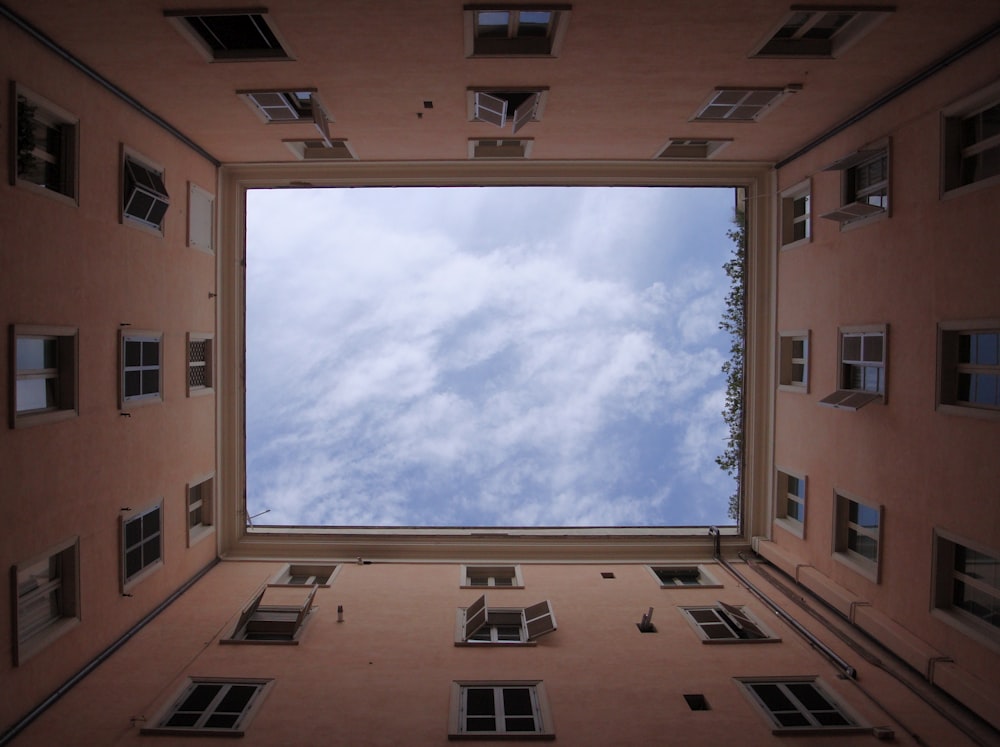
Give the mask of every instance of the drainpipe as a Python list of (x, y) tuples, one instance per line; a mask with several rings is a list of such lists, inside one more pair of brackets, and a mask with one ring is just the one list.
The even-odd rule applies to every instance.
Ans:
[(814, 648), (845, 674), (848, 678), (856, 679), (857, 675), (856, 669), (837, 654), (794, 618), (788, 614), (777, 604), (755, 586), (740, 572), (733, 567), (721, 554), (721, 537), (718, 527), (709, 527), (709, 534), (714, 538), (714, 558), (720, 563), (743, 585), (756, 597)]
[(46, 711), (59, 699), (86, 677), (175, 601), (221, 561), (217, 557), (186, 582), (86, 665), (4, 733), (0, 735), (0, 747), (7, 745), (22, 731)]

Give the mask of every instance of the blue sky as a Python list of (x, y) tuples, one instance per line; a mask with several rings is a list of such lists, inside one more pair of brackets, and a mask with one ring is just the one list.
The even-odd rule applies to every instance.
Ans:
[(247, 508), (258, 524), (445, 526), (638, 526), (729, 524), (726, 514), (733, 483), (713, 462), (725, 444), (723, 363), (730, 343), (718, 329), (728, 282), (721, 268), (733, 249), (727, 237), (735, 199), (731, 189), (603, 188), (530, 188), (260, 189), (247, 195)]

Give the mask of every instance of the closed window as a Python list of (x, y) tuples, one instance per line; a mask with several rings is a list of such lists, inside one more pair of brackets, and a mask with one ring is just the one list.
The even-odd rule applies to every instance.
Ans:
[(534, 143), (531, 139), (469, 139), (469, 157), (479, 159), (492, 159), (525, 158), (529, 157)]
[(835, 534), (834, 543), (835, 557), (850, 565), (873, 581), (878, 581), (878, 572), (881, 548), (880, 539), (882, 520), (882, 510), (880, 506), (870, 505), (848, 496), (837, 493), (835, 497)]
[(188, 358), (187, 365), (187, 390), (189, 396), (213, 392), (214, 388), (213, 351), (213, 335), (189, 333), (187, 341)]
[(945, 111), (943, 121), (943, 191), (947, 192), (972, 185), (983, 186), (1000, 182), (1000, 83), (994, 85), (962, 101)]
[(861, 150), (827, 167), (827, 171), (841, 171), (842, 193), (840, 208), (824, 214), (823, 218), (839, 222), (842, 226), (867, 218), (887, 215), (889, 210), (889, 150), (888, 145), (875, 148)]
[(163, 223), (170, 201), (166, 188), (163, 168), (127, 149), (123, 148), (122, 163), (122, 221), (127, 224), (148, 229), (161, 236), (163, 232)]
[(554, 738), (555, 734), (543, 684), (539, 681), (455, 681), (452, 687), (451, 712), (449, 738), (505, 737), (520, 738), (531, 736), (538, 738)]
[(456, 644), (515, 644), (532, 642), (557, 629), (556, 620), (550, 602), (546, 600), (523, 608), (492, 608), (488, 606), (485, 594), (468, 607), (459, 609), (456, 622)]
[(252, 716), (266, 694), (272, 681), (268, 679), (192, 678), (184, 687), (179, 696), (149, 722), (154, 725), (142, 728), (142, 734), (169, 734), (186, 735), (194, 733), (224, 736), (242, 736)]
[(230, 637), (220, 642), (226, 643), (242, 642), (251, 643), (280, 644), (297, 644), (302, 627), (312, 608), (313, 601), (318, 587), (313, 585), (294, 588), (287, 586), (267, 586), (259, 591), (254, 598), (243, 610)]
[(937, 530), (934, 536), (934, 559), (935, 565), (934, 588), (934, 606), (937, 613), (953, 625), (974, 636), (984, 637), (994, 642), (1000, 642), (1000, 552), (983, 547), (978, 544)]
[(78, 622), (80, 617), (79, 588), (79, 539), (74, 538), (49, 549), (40, 555), (14, 566), (13, 570), (16, 613), (14, 617), (15, 636), (14, 663), (18, 665), (37, 652)]
[(121, 520), (121, 548), (122, 588), (126, 589), (143, 577), (150, 571), (162, 565), (163, 549), (162, 526), (162, 503), (138, 512), (130, 512), (130, 515)]
[(704, 643), (776, 642), (780, 640), (774, 636), (744, 607), (727, 604), (720, 601), (715, 606), (703, 607), (681, 607), (682, 613), (701, 638)]
[(940, 408), (956, 414), (972, 414), (988, 416), (1000, 416), (1000, 320), (976, 322), (953, 322), (941, 324), (939, 328), (939, 405), (945, 406)]
[(780, 332), (779, 337), (779, 389), (783, 391), (790, 391), (804, 393), (808, 393), (809, 359), (809, 331), (796, 331), (794, 332)]
[(478, 4), (464, 6), (465, 35), (465, 52), (467, 57), (555, 57), (559, 54), (569, 21), (571, 5), (514, 6)]
[(187, 489), (187, 519), (188, 545), (192, 544), (202, 537), (210, 533), (213, 524), (214, 504), (214, 478), (210, 476), (189, 485)]
[(738, 678), (737, 682), (756, 707), (770, 722), (775, 733), (802, 731), (808, 732), (853, 730), (860, 733), (871, 729), (862, 725), (860, 720), (835, 699), (814, 677), (797, 677), (787, 678), (775, 677), (771, 678)]
[(14, 89), (16, 124), (14, 149), (15, 157), (11, 183), (30, 188), (37, 191), (70, 199), (73, 205), (77, 203), (78, 141), (78, 119), (54, 104), (15, 83)]
[(820, 400), (821, 405), (841, 409), (855, 411), (874, 401), (886, 402), (887, 327), (882, 325), (868, 327), (842, 328), (840, 332), (840, 359), (838, 375), (839, 385), (836, 391)]
[(695, 587), (718, 588), (722, 586), (705, 565), (678, 564), (676, 565), (646, 566), (658, 582), (663, 589)]
[(806, 477), (781, 470), (776, 471), (776, 517), (784, 528), (801, 537), (804, 533), (806, 514)]
[(462, 565), (461, 587), (468, 587), (522, 588), (524, 585), (519, 565), (490, 566), (480, 565)]
[(77, 328), (28, 325), (11, 325), (12, 374), (11, 378), (13, 407), (11, 411), (11, 426), (17, 428), (50, 422), (76, 416), (78, 412), (77, 392), (78, 370), (78, 332)]
[(781, 242), (782, 248), (788, 248), (805, 243), (811, 238), (811, 195), (809, 181), (782, 192), (781, 201)]
[(162, 400), (162, 375), (161, 358), (162, 334), (157, 332), (135, 332), (121, 333), (121, 406), (153, 401), (157, 402)]

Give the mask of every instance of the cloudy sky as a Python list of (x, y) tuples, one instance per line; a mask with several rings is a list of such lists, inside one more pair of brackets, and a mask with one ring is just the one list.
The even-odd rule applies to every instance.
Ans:
[(721, 268), (733, 249), (726, 235), (734, 207), (732, 189), (611, 188), (443, 188), (260, 190), (248, 194), (247, 329), (247, 454), (248, 512), (261, 524), (462, 526), (617, 526), (730, 524), (725, 512), (733, 484), (713, 462), (725, 444), (723, 363), (729, 343), (718, 327), (728, 282)]

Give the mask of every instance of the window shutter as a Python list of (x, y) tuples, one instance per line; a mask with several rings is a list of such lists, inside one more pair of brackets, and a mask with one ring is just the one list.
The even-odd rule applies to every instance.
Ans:
[(838, 209), (821, 215), (822, 218), (836, 221), (842, 223), (876, 214), (885, 212), (885, 208), (864, 202), (853, 202), (843, 206)]
[(766, 638), (768, 637), (760, 627), (755, 623), (743, 612), (742, 608), (737, 607), (719, 601), (718, 603), (723, 610), (727, 613), (731, 621), (750, 638)]
[(881, 394), (873, 392), (864, 392), (849, 390), (838, 390), (820, 400), (819, 404), (824, 406), (855, 411), (876, 400), (881, 398)]
[(825, 171), (843, 171), (858, 165), (866, 161), (871, 159), (880, 153), (881, 149), (873, 150), (860, 150), (836, 161), (823, 169)]
[(310, 105), (314, 123), (327, 148), (332, 147), (329, 129), (329, 123), (327, 115), (325, 111), (319, 102), (315, 94), (310, 96)]
[(262, 586), (254, 598), (243, 610), (231, 637), (236, 638), (247, 625), (250, 619), (256, 611), (266, 590), (267, 586)]
[(465, 630), (464, 637), (467, 641), (486, 624), (487, 620), (486, 598), (484, 594), (466, 609)]
[(475, 119), (493, 124), (499, 127), (503, 127), (506, 122), (508, 102), (504, 99), (496, 97), (484, 92), (476, 92), (475, 97)]
[(294, 121), (300, 118), (295, 108), (282, 92), (259, 92), (247, 94), (250, 99), (261, 111), (269, 121)]
[(524, 622), (528, 640), (532, 640), (557, 630), (556, 620), (549, 601), (546, 600), (537, 604), (525, 608), (523, 612)]
[(513, 118), (513, 133), (515, 134), (534, 117), (540, 98), (540, 93), (535, 93), (530, 96), (514, 111)]

